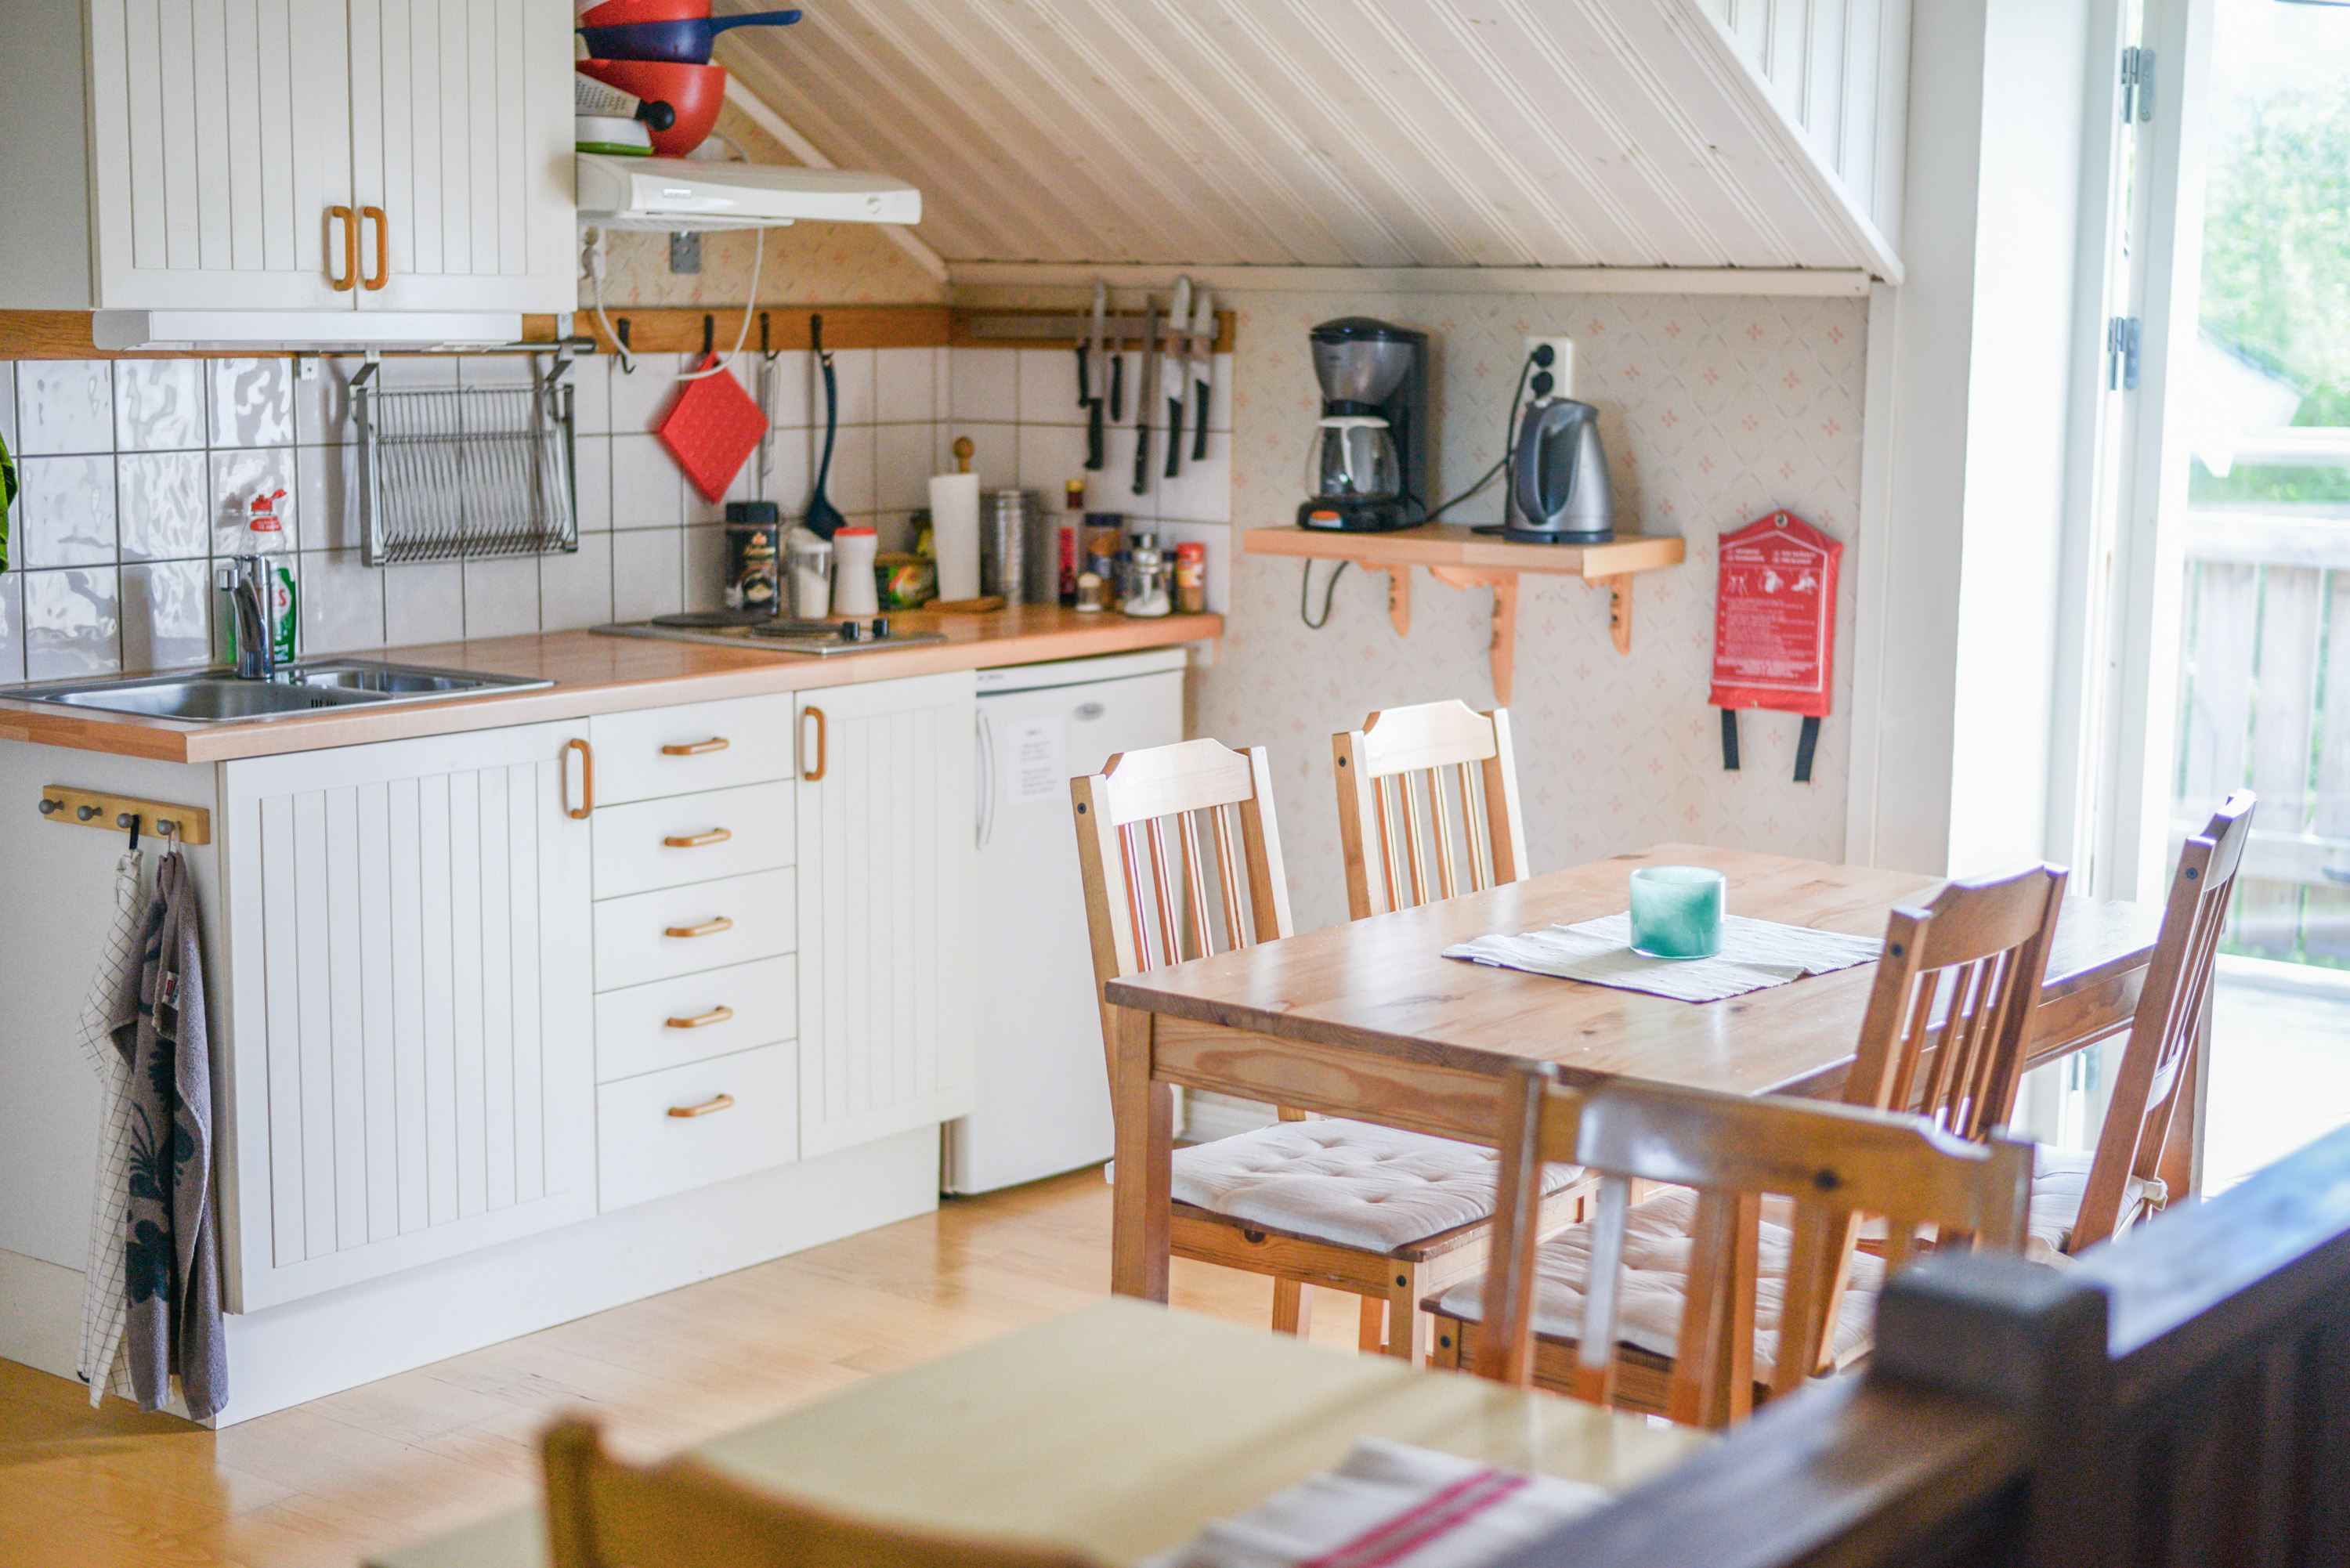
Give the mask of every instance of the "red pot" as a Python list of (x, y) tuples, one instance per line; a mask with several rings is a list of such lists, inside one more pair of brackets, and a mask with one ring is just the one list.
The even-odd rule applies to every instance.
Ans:
[(708, 19), (712, 14), (710, 0), (606, 0), (577, 16), (577, 26), (595, 27), (659, 22)]
[[(699, 66), (654, 61), (587, 59), (574, 62), (578, 72), (641, 99), (669, 102), (676, 113), (675, 123), (667, 130), (650, 131), (653, 151), (657, 156), (682, 158), (689, 155), (710, 135), (724, 100), (726, 69), (715, 65)], [(626, 0), (629, 3), (646, 3), (650, 0)]]

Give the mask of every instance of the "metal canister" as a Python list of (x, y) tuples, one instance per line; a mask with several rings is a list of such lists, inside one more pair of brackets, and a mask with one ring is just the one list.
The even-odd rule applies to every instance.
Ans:
[(981, 534), (981, 594), (1001, 596), (1010, 604), (1025, 603), (1029, 597), (1028, 567), (1030, 535), (1042, 511), (1033, 494), (1017, 489), (990, 491), (983, 498)]
[[(728, 504), (729, 521), (726, 526), (726, 565), (723, 581), (723, 603), (727, 608), (772, 615), (780, 611), (780, 524), (774, 503), (735, 503)], [(754, 509), (764, 509), (766, 515), (761, 518)]]

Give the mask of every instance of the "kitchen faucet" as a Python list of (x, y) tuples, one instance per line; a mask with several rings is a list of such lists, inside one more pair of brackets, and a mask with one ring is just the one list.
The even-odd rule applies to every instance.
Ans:
[(262, 556), (242, 555), (233, 557), (231, 566), (223, 572), (219, 586), (227, 590), (236, 619), (236, 674), (239, 679), (266, 680), (276, 678), (276, 648), (268, 614), (269, 594), (268, 574)]

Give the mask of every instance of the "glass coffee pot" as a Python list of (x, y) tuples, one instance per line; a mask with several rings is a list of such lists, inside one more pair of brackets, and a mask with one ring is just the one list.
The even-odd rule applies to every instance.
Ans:
[(1307, 493), (1320, 500), (1351, 500), (1395, 497), (1401, 492), (1401, 483), (1395, 442), (1387, 420), (1367, 414), (1322, 417), (1308, 454), (1304, 482)]

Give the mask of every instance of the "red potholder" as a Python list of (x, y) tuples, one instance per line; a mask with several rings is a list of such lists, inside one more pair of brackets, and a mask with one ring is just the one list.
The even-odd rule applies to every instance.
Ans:
[[(722, 502), (727, 489), (756, 447), (765, 429), (765, 416), (728, 370), (723, 369), (688, 383), (655, 432), (708, 501)], [(706, 370), (718, 364), (718, 356), (712, 352), (700, 369)]]

